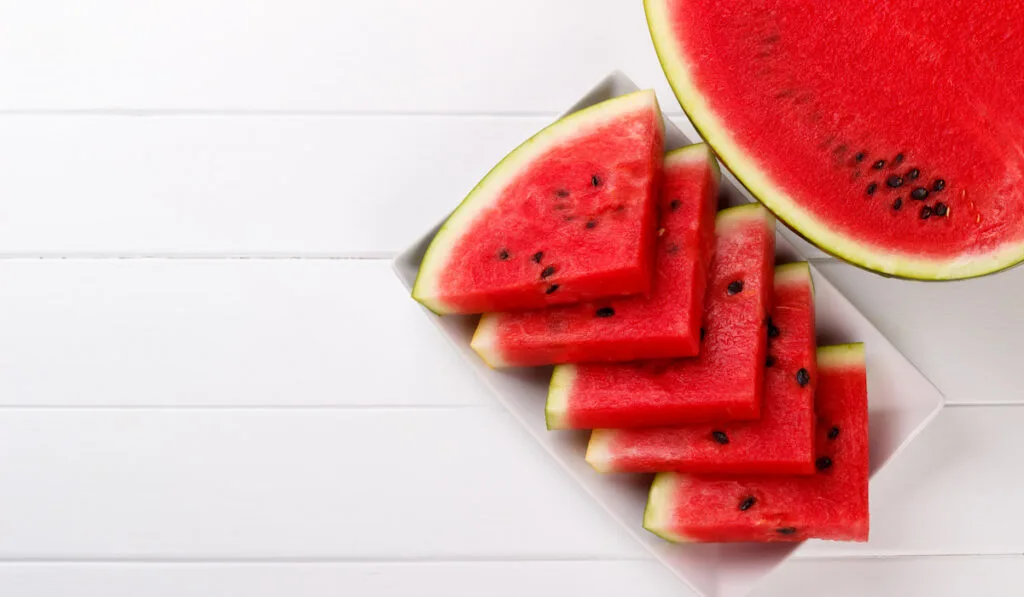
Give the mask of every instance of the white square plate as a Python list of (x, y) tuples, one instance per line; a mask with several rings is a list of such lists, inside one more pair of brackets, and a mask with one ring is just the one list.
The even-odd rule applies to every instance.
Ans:
[[(477, 319), (474, 315), (439, 317), (424, 309), (424, 315), (432, 319), (463, 357), (469, 367), (551, 455), (620, 523), (662, 563), (700, 594), (707, 597), (725, 597), (745, 594), (757, 581), (789, 557), (799, 544), (669, 544), (644, 530), (641, 525), (650, 476), (603, 475), (593, 470), (583, 459), (589, 432), (548, 432), (545, 427), (544, 408), (551, 368), (493, 371), (482, 362), (468, 345)], [(918, 435), (943, 406), (943, 396), (920, 372), (813, 267), (818, 339), (820, 345), (859, 341), (866, 343), (868, 370), (871, 467), (872, 476)], [(623, 74), (614, 71), (566, 113), (636, 90), (637, 86)], [(393, 260), (395, 270), (407, 288), (411, 288), (425, 250), (440, 223)], [(809, 245), (796, 239), (792, 232), (780, 227), (777, 246), (780, 262), (800, 260)], [(742, 204), (752, 200), (730, 175), (722, 177), (721, 206)], [(692, 143), (666, 118), (666, 150)], [(453, 207), (462, 197), (452, 197)]]

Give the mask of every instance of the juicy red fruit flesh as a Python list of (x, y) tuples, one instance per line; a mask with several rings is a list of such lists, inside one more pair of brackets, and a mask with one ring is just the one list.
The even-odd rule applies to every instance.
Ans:
[(865, 243), (870, 251), (895, 252), (921, 258), (947, 258), (993, 251), (1006, 243), (1024, 242), (1024, 93), (1024, 4), (1017, 1), (904, 3), (874, 0), (839, 5), (788, 0), (756, 0), (741, 3), (710, 0), (656, 0), (667, 5), (674, 37), (688, 63), (695, 87), (743, 156), (717, 148), (727, 164), (738, 159), (751, 162), (801, 208), (820, 220), (823, 227)]
[[(697, 354), (707, 274), (714, 237), (714, 216), (717, 203), (718, 173), (714, 158), (702, 144), (671, 152), (666, 158), (658, 202), (660, 218), (656, 240), (654, 277), (650, 296), (609, 299), (541, 310), (488, 314), (481, 322), (472, 346), (494, 366), (521, 366), (576, 362), (612, 361), (691, 356)], [(544, 252), (541, 261), (549, 256)]]
[[(749, 205), (720, 212), (716, 220), (716, 243), (706, 292), (704, 325), (705, 335), (700, 354), (694, 358), (618, 364), (598, 364), (564, 365), (556, 368), (553, 385), (562, 377), (572, 378), (563, 413), (557, 412), (561, 399), (554, 387), (548, 398), (548, 425), (557, 428), (622, 428), (671, 425), (725, 419), (749, 420), (759, 418), (763, 380), (767, 314), (770, 307), (770, 294), (774, 253), (774, 221), (761, 206)], [(744, 291), (729, 295), (728, 286), (737, 279), (744, 280)]]
[[(769, 340), (768, 349), (772, 363), (764, 371), (765, 383), (761, 417), (758, 421), (740, 422), (721, 422), (670, 428), (600, 430), (593, 433), (587, 458), (595, 468), (607, 472), (653, 472), (672, 471), (721, 474), (814, 474), (814, 393), (817, 382), (813, 296), (809, 272), (803, 263), (800, 277), (788, 276), (784, 273), (788, 266), (777, 270), (773, 302), (773, 322), (780, 330), (779, 336)], [(728, 445), (712, 440), (719, 434), (728, 438)]]
[[(458, 241), (452, 251), (451, 263), (438, 282), (450, 311), (467, 313), (524, 309), (577, 302), (601, 296), (646, 293), (650, 288), (655, 220), (654, 195), (660, 176), (661, 146), (660, 117), (656, 111), (646, 110), (592, 131), (572, 141), (571, 146), (551, 148), (505, 188), (501, 196)], [(538, 264), (532, 256), (543, 252), (543, 259)]]

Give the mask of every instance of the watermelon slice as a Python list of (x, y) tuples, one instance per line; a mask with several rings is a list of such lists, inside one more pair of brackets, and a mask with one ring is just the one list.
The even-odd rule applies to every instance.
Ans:
[(767, 0), (738, 3), (715, 0), (645, 0), (648, 23), (663, 68), (687, 114), (724, 163), (748, 189), (790, 226), (825, 250), (864, 267), (896, 276), (929, 279), (976, 277), (1024, 260), (1024, 75), (1024, 4), (1018, 0), (992, 0), (985, 2), (898, 2), (871, 0), (838, 4)]
[(869, 471), (867, 395), (863, 344), (822, 347), (818, 352), (818, 384), (816, 402), (818, 422), (816, 434), (817, 454), (815, 474), (810, 476), (741, 476), (729, 477), (662, 472), (654, 479), (644, 516), (644, 527), (665, 539), (675, 542), (798, 541), (809, 538), (857, 541), (867, 541), (869, 528), (868, 487)]
[[(591, 436), (586, 456), (588, 462), (601, 472), (655, 472), (670, 471), (724, 474), (813, 474), (815, 457), (814, 434), (814, 392), (817, 380), (812, 280), (808, 263), (803, 262), (780, 266), (775, 269), (772, 320), (780, 333), (769, 341), (761, 419), (757, 421), (715, 423), (669, 428), (595, 430)], [(716, 441), (724, 437), (729, 443)]]
[(426, 251), (412, 292), (414, 298), (438, 314), (474, 313), (538, 308), (610, 296), (648, 293), (651, 284), (656, 223), (655, 203), (663, 152), (663, 121), (653, 91), (641, 91), (594, 105), (559, 120), (515, 149), (487, 174), (445, 222)]
[(760, 205), (751, 204), (718, 212), (715, 223), (716, 243), (709, 274), (705, 310), (705, 336), (700, 356), (686, 359), (645, 361), (637, 363), (561, 365), (555, 367), (547, 401), (546, 418), (549, 429), (586, 428), (620, 428), (673, 425), (730, 419), (747, 420), (759, 418), (760, 412), (774, 253), (774, 217)]
[(671, 152), (665, 158), (659, 204), (661, 216), (658, 230), (654, 280), (650, 295), (592, 302), (540, 310), (487, 314), (482, 317), (472, 341), (472, 346), (491, 367), (540, 365), (571, 362), (614, 361), (690, 356), (697, 355), (708, 267), (714, 240), (714, 222), (719, 176), (717, 161), (705, 144), (697, 144)]

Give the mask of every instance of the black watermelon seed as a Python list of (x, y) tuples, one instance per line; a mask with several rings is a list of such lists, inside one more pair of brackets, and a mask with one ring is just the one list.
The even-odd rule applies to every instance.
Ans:
[(885, 160), (878, 160), (872, 164), (872, 168), (877, 169), (875, 170), (881, 169), (883, 168), (885, 164)]
[(791, 535), (796, 533), (797, 529), (793, 527), (783, 527), (776, 529), (776, 532), (783, 535)]
[(804, 367), (798, 370), (796, 375), (796, 379), (800, 387), (804, 387), (808, 384), (810, 380), (810, 376), (808, 372)]
[(596, 227), (598, 222), (596, 221), (598, 220), (590, 220), (586, 222), (585, 227), (587, 229), (592, 229)]
[(560, 286), (557, 284), (552, 284), (546, 289), (545, 294), (549, 295), (553, 293), (558, 290)]
[(877, 183), (873, 182), (866, 187), (866, 192), (869, 196), (874, 194), (877, 188)]
[(934, 181), (933, 186), (933, 190), (936, 191), (940, 191), (944, 189), (946, 184), (946, 182), (942, 179), (938, 179)]
[(891, 188), (897, 188), (903, 185), (904, 181), (903, 178), (897, 175), (890, 175), (886, 181), (886, 185)]
[(700, 330), (700, 340), (703, 341), (705, 337), (706, 333), (705, 328), (701, 327)]
[(540, 275), (542, 279), (549, 277), (555, 273), (556, 269), (553, 265), (549, 265), (543, 269)]
[(732, 282), (728, 285), (727, 290), (728, 295), (734, 295), (742, 292), (743, 288), (743, 282), (738, 280)]
[(676, 210), (681, 206), (681, 204), (680, 200), (676, 199), (675, 199), (670, 202), (670, 206), (671, 210), (675, 211)]
[(543, 258), (544, 254), (543, 252), (538, 252), (533, 255), (532, 259), (534, 262), (539, 264)]
[(928, 190), (923, 187), (916, 187), (911, 193), (911, 197), (917, 200), (923, 200), (927, 198), (928, 194)]
[(601, 179), (596, 175), (592, 175), (591, 181), (593, 186), (596, 187), (600, 185), (601, 181)]
[(934, 207), (934, 211), (935, 215), (940, 216), (945, 216), (948, 210), (947, 206), (941, 202), (937, 202)]
[(565, 189), (559, 189), (555, 194), (559, 197), (568, 197), (569, 195), (569, 191)]
[(768, 329), (768, 338), (776, 338), (781, 334), (780, 329), (776, 326), (769, 320)]
[(716, 430), (712, 432), (712, 436), (715, 442), (724, 445), (729, 443), (729, 439), (726, 433), (722, 431)]
[(862, 151), (855, 154), (854, 158), (857, 163), (862, 162), (866, 156), (865, 152)]
[(833, 440), (837, 438), (840, 432), (839, 428), (837, 426), (833, 426), (830, 430), (827, 435), (828, 439)]
[(894, 210), (900, 210), (902, 206), (902, 198), (898, 198), (893, 202), (892, 206)]
[(898, 153), (895, 157), (894, 160), (894, 164), (898, 164), (904, 161), (904, 156), (902, 153)]
[(920, 219), (925, 220), (929, 218), (932, 214), (932, 209), (928, 206), (923, 206), (920, 211)]
[(770, 355), (769, 354), (766, 358), (766, 362), (765, 363), (766, 367), (771, 367), (775, 364), (776, 360), (774, 356)]
[(606, 318), (611, 317), (615, 315), (615, 310), (611, 307), (602, 307), (595, 312), (595, 316), (599, 318)]
[(509, 259), (510, 255), (507, 249), (502, 249), (499, 253), (498, 255), (499, 259), (504, 261)]
[(914, 168), (909, 171), (908, 171), (906, 175), (908, 179), (915, 180), (919, 177), (920, 173), (919, 169), (918, 168)]
[(756, 499), (753, 496), (749, 496), (739, 503), (739, 511), (746, 511), (750, 509), (756, 503)]
[(831, 467), (833, 463), (829, 457), (821, 457), (816, 460), (815, 465), (818, 470), (825, 470)]

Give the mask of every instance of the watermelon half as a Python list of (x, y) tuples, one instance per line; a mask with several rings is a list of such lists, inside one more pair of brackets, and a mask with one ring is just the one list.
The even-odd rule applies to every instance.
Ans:
[(815, 433), (814, 394), (817, 383), (813, 287), (809, 265), (802, 262), (778, 266), (775, 271), (772, 322), (779, 333), (770, 338), (764, 372), (765, 382), (761, 418), (757, 421), (712, 423), (670, 428), (628, 429), (602, 429), (592, 432), (586, 455), (586, 460), (600, 472), (659, 472), (668, 471), (723, 474), (814, 474)]
[(648, 24), (665, 73), (686, 113), (729, 169), (761, 201), (790, 226), (823, 249), (863, 267), (894, 276), (927, 279), (969, 278), (998, 270), (1024, 260), (1024, 75), (1024, 4), (1018, 0), (975, 2), (896, 2), (877, 0), (841, 3), (764, 0), (725, 3), (718, 0), (645, 0)]
[(810, 538), (855, 541), (867, 541), (869, 528), (868, 486), (869, 474), (867, 393), (863, 344), (822, 347), (817, 355), (819, 380), (815, 405), (817, 414), (815, 474), (808, 476), (729, 476), (662, 473), (655, 477), (644, 516), (644, 528), (672, 542), (798, 541)]
[(716, 239), (705, 300), (704, 338), (699, 356), (681, 359), (644, 361), (632, 363), (560, 365), (554, 368), (546, 408), (546, 419), (549, 429), (621, 428), (676, 425), (705, 421), (758, 419), (760, 413), (774, 256), (775, 218), (760, 205), (750, 204), (718, 212), (715, 223)]
[(540, 310), (485, 314), (481, 319), (470, 345), (491, 367), (542, 365), (559, 363), (630, 360), (693, 356), (698, 353), (708, 268), (714, 241), (714, 223), (719, 177), (717, 161), (706, 145), (698, 143), (666, 154), (658, 203), (660, 215), (655, 256), (654, 278), (650, 295), (603, 300)]
[(651, 283), (656, 219), (655, 204), (663, 153), (663, 122), (656, 99), (652, 91), (640, 91), (597, 104), (562, 118), (519, 146), (494, 167), (475, 187), (441, 227), (425, 253), (412, 293), (414, 298), (438, 314), (520, 310), (606, 297), (648, 293)]

